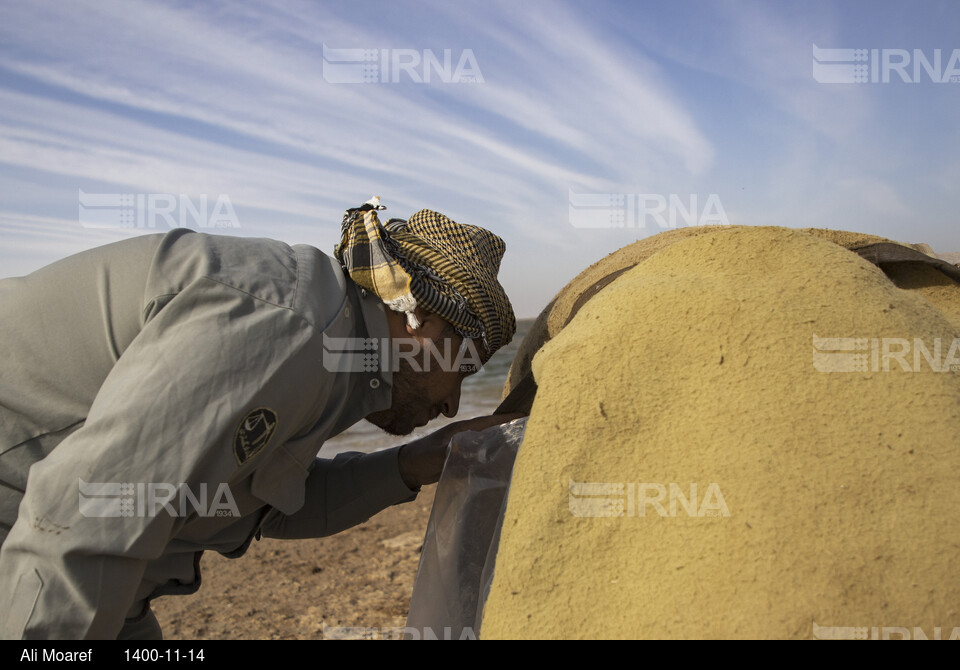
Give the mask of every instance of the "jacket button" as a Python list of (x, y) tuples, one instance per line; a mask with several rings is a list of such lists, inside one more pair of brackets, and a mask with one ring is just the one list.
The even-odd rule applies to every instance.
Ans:
[(380, 384), (380, 380), (376, 378), (374, 378), (370, 380), (369, 384), (371, 388), (375, 389), (379, 388)]

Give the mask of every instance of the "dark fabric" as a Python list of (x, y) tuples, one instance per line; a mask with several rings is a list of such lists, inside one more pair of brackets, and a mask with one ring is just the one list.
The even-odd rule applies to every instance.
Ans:
[(355, 282), (379, 296), (392, 309), (410, 314), (418, 306), (437, 314), (450, 323), (465, 337), (482, 339), (484, 351), (480, 353), (484, 362), (497, 350), (511, 340), (516, 328), (515, 317), (509, 300), (497, 277), (505, 247), (503, 240), (481, 227), (456, 223), (442, 214), (429, 210), (420, 210), (407, 220), (391, 219), (384, 226), (377, 217), (376, 210), (384, 208), (376, 198), (361, 207), (347, 211), (342, 222), (342, 238), (334, 253)]

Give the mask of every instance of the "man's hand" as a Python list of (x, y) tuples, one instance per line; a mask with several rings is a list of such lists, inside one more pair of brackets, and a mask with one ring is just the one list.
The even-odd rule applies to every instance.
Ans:
[(405, 484), (412, 490), (417, 490), (423, 485), (436, 483), (439, 479), (446, 459), (448, 442), (458, 433), (464, 431), (481, 431), (487, 428), (527, 416), (523, 413), (513, 413), (484, 416), (452, 423), (427, 436), (404, 445), (400, 449), (398, 458), (401, 476)]

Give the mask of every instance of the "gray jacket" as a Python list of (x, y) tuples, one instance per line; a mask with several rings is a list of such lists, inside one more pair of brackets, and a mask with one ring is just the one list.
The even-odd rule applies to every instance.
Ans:
[(0, 280), (0, 635), (6, 638), (113, 638), (139, 617), (150, 615), (149, 600), (162, 594), (194, 592), (199, 585), (199, 553), (208, 548), (232, 557), (244, 553), (254, 535), (294, 538), (326, 536), (361, 522), (387, 506), (416, 497), (399, 476), (396, 448), (368, 455), (348, 454), (329, 460), (316, 458), (322, 442), (391, 402), (390, 371), (348, 372), (324, 363), (324, 335), (336, 338), (387, 338), (388, 331), (382, 303), (347, 280), (337, 262), (312, 247), (178, 230), (166, 234), (137, 237), (69, 257), (26, 277)]

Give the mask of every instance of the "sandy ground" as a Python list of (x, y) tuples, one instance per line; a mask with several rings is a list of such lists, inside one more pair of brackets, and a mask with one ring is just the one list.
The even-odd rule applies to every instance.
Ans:
[(405, 623), (422, 545), (436, 486), (429, 486), (413, 502), (391, 507), (359, 526), (330, 537), (313, 540), (264, 540), (254, 542), (245, 556), (230, 560), (214, 552), (205, 552), (201, 564), (203, 584), (198, 593), (188, 596), (166, 596), (152, 602), (166, 640), (246, 639), (324, 639), (324, 625), (341, 629), (327, 632), (327, 637), (363, 637), (363, 631), (341, 627), (376, 628), (386, 638)]

